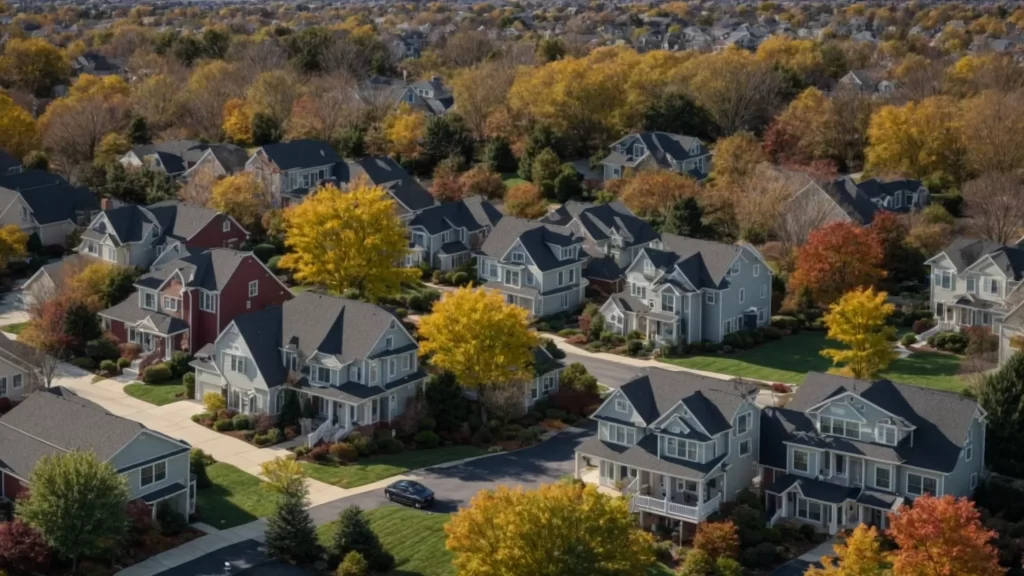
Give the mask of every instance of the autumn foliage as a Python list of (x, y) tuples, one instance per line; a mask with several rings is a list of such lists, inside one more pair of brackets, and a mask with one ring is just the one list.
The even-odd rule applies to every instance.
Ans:
[(892, 576), (996, 576), (1006, 573), (998, 564), (998, 554), (992, 543), (997, 533), (984, 528), (974, 504), (966, 498), (957, 498), (949, 494), (939, 498), (926, 495), (915, 500), (912, 506), (902, 506), (896, 514), (890, 515), (889, 535), (899, 547), (893, 558)]
[(842, 343), (845, 347), (824, 349), (820, 353), (842, 367), (842, 371), (855, 378), (862, 379), (872, 378), (889, 366), (896, 356), (889, 339), (895, 339), (895, 328), (886, 325), (886, 319), (893, 313), (895, 306), (886, 303), (887, 293), (877, 292), (872, 288), (853, 290), (845, 294), (835, 303), (823, 318), (828, 330), (827, 339)]
[(716, 560), (721, 557), (735, 558), (738, 552), (739, 544), (736, 525), (731, 521), (705, 522), (699, 524), (693, 543), (693, 548), (705, 552), (711, 559)]
[(887, 275), (882, 267), (883, 249), (877, 235), (870, 230), (850, 222), (834, 222), (811, 232), (806, 243), (798, 249), (796, 267), (789, 284), (790, 297), (795, 299), (805, 287), (809, 292), (814, 303), (819, 306), (826, 307), (854, 288), (872, 286)]

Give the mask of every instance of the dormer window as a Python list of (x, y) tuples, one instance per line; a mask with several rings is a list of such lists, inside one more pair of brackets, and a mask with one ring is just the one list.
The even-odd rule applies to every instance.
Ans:
[(314, 382), (319, 382), (329, 384), (331, 383), (331, 374), (332, 370), (326, 367), (318, 365), (311, 365), (311, 377)]
[(178, 311), (178, 299), (167, 296), (163, 296), (163, 308), (170, 311)]
[(142, 307), (151, 310), (156, 310), (157, 305), (157, 301), (156, 296), (153, 292), (149, 291), (143, 291), (142, 294)]
[(567, 248), (560, 248), (560, 260), (566, 260), (574, 257), (574, 248), (571, 247)]
[(860, 427), (860, 423), (856, 421), (837, 418), (829, 416), (820, 416), (819, 421), (819, 429), (821, 433), (845, 437), (859, 440), (861, 432)]
[(358, 383), (362, 383), (363, 378), (362, 377), (362, 372), (361, 365), (355, 365), (351, 367), (350, 375), (352, 380)]
[(653, 264), (649, 259), (645, 259), (643, 267), (644, 273), (646, 275), (653, 275), (655, 272), (655, 268)]
[(898, 441), (898, 432), (895, 426), (884, 424), (878, 424), (875, 429), (876, 441), (880, 443), (892, 446), (896, 445)]
[(622, 413), (629, 413), (628, 403), (626, 400), (620, 399), (616, 399), (615, 404), (615, 410)]
[(642, 157), (645, 153), (645, 148), (643, 144), (634, 144), (633, 151), (633, 156), (638, 158)]
[(513, 252), (511, 255), (511, 260), (514, 262), (525, 262), (525, 255), (521, 252), (516, 251), (518, 252)]

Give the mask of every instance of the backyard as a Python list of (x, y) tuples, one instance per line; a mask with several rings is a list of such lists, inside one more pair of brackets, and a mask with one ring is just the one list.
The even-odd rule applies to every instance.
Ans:
[[(698, 355), (662, 360), (669, 363), (684, 367), (755, 379), (801, 384), (809, 371), (826, 372), (832, 367), (831, 361), (819, 354), (823, 348), (836, 346), (833, 342), (827, 341), (823, 331), (803, 331), (747, 350), (729, 354)], [(967, 383), (957, 376), (962, 358), (953, 355), (930, 352), (915, 352), (909, 357), (896, 360), (881, 376), (896, 382), (916, 385), (950, 391), (961, 391)]]
[(181, 400), (185, 392), (181, 376), (158, 384), (148, 384), (140, 382), (136, 382), (129, 384), (124, 387), (124, 392), (130, 396), (157, 406), (161, 406)]
[(309, 462), (300, 463), (309, 477), (330, 484), (345, 488), (354, 488), (413, 470), (453, 461), (484, 455), (488, 451), (475, 446), (461, 445), (431, 449), (422, 449), (403, 452), (399, 454), (383, 455), (360, 459), (353, 463), (343, 465), (335, 464), (320, 464)]
[(224, 463), (213, 463), (206, 468), (213, 487), (197, 490), (197, 510), (203, 522), (219, 529), (227, 529), (244, 524), (273, 513), (275, 505), (275, 498), (265, 490), (260, 489), (260, 479), (234, 466)]

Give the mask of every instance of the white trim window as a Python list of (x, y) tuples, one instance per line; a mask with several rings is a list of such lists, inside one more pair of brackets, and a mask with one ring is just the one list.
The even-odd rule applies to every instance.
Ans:
[(670, 293), (663, 293), (662, 295), (661, 302), (662, 310), (666, 312), (675, 312), (675, 303), (676, 299), (674, 295)]
[(178, 299), (168, 296), (163, 296), (163, 308), (170, 311), (178, 311)]
[(745, 434), (750, 430), (753, 416), (749, 411), (738, 416), (736, 420), (736, 424), (733, 430), (733, 436), (739, 436)]
[(629, 413), (629, 406), (627, 401), (623, 399), (616, 399), (614, 406), (616, 411), (623, 413)]
[(886, 424), (879, 424), (876, 426), (875, 433), (876, 441), (883, 444), (894, 446), (898, 443), (898, 431), (895, 426)]
[(859, 440), (861, 436), (860, 422), (828, 416), (819, 416), (819, 429), (822, 434), (827, 434), (846, 437)]
[(12, 378), (12, 388), (16, 390), (22, 388), (23, 384), (23, 374), (15, 374)]
[(310, 374), (313, 381), (322, 383), (331, 384), (331, 369), (324, 366), (316, 365), (310, 365)]
[(156, 294), (151, 291), (142, 291), (141, 296), (142, 301), (141, 303), (143, 308), (155, 311), (157, 306), (157, 301)]
[(632, 446), (636, 444), (636, 428), (631, 426), (624, 426), (601, 422), (600, 435), (602, 440), (613, 443), (628, 446)]
[(767, 285), (762, 285), (760, 288), (760, 298), (763, 298), (762, 299), (767, 297)]
[(544, 394), (547, 394), (554, 390), (555, 385), (555, 381), (553, 377), (549, 375), (547, 375), (542, 378), (541, 388)]
[(258, 295), (258, 290), (259, 284), (258, 280), (254, 280), (249, 282), (248, 287), (248, 293), (249, 297), (253, 297)]
[(670, 437), (666, 437), (665, 448), (666, 455), (681, 458), (690, 461), (698, 461), (698, 442)]
[(229, 219), (225, 218), (222, 224), (222, 232), (226, 233), (231, 231), (231, 224)]
[(745, 288), (740, 288), (738, 293), (739, 297), (739, 303), (744, 303), (745, 299)]
[(643, 265), (643, 273), (646, 275), (653, 275), (655, 272), (655, 268), (653, 264), (649, 259), (645, 259)]
[(225, 353), (225, 368), (232, 372), (243, 374), (245, 373), (245, 357), (239, 354)]
[(711, 291), (707, 292), (705, 298), (705, 302), (708, 304), (715, 304), (715, 293)]
[(738, 446), (740, 457), (747, 456), (751, 453), (751, 441), (748, 437), (748, 439), (741, 440)]
[(512, 262), (522, 263), (525, 262), (525, 254), (519, 251), (511, 252), (510, 258)]
[(212, 312), (216, 312), (217, 295), (214, 293), (201, 290), (200, 293), (200, 300), (199, 307), (201, 311)]
[(411, 366), (411, 353), (402, 355), (402, 371), (406, 371), (410, 370)]
[(740, 264), (738, 263), (734, 263), (736, 264), (733, 264), (730, 270), (730, 276), (734, 276), (739, 274), (740, 272)]
[(760, 272), (760, 265), (756, 263), (753, 267), (753, 275), (754, 277), (758, 277)]
[(814, 522), (821, 523), (823, 518), (823, 507), (821, 503), (797, 496), (797, 509), (796, 513), (797, 517)]
[(155, 483), (164, 481), (167, 477), (167, 461), (165, 460), (150, 465), (144, 466), (140, 468), (140, 486), (145, 487)]
[(892, 491), (893, 487), (893, 471), (891, 467), (876, 464), (873, 479), (873, 487), (879, 489), (888, 491)]
[(907, 473), (907, 493), (919, 496), (927, 493), (933, 496), (938, 494), (937, 488), (938, 484), (937, 480), (934, 478), (914, 473)]
[(394, 377), (397, 373), (397, 362), (396, 358), (388, 358), (388, 376), (389, 380)]
[(362, 365), (356, 364), (351, 367), (350, 372), (350, 376), (351, 380), (358, 383), (362, 383), (363, 378), (362, 375)]
[(1000, 286), (998, 278), (989, 278), (988, 281), (989, 288), (988, 293), (994, 295), (998, 295)]
[(807, 473), (810, 469), (809, 463), (810, 461), (810, 452), (803, 450), (793, 450), (792, 467), (796, 471)]

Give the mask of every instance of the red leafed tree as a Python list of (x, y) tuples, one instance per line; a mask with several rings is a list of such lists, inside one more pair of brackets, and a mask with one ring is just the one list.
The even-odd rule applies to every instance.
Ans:
[(39, 532), (21, 520), (17, 519), (10, 522), (0, 522), (0, 566), (8, 567), (27, 573), (41, 573), (49, 567), (50, 551), (45, 541)]
[(974, 504), (966, 498), (958, 498), (948, 495), (938, 498), (927, 495), (915, 500), (912, 507), (904, 506), (895, 514), (890, 515), (889, 536), (894, 539), (899, 548), (893, 558), (893, 576), (996, 576), (1006, 573), (998, 564), (998, 551), (989, 543), (996, 538), (996, 533), (984, 528)]
[(855, 288), (874, 286), (877, 281), (885, 277), (886, 273), (881, 267), (883, 256), (882, 246), (877, 236), (869, 230), (853, 223), (845, 222), (835, 222), (821, 227), (811, 232), (805, 244), (798, 249), (796, 267), (789, 283), (789, 293), (792, 298), (797, 298), (804, 289), (809, 291), (812, 300), (817, 306), (826, 307), (836, 301), (845, 293)]
[(721, 522), (703, 522), (698, 525), (696, 535), (693, 541), (693, 548), (707, 553), (711, 559), (716, 560), (721, 557), (735, 558), (738, 554), (739, 544), (736, 525), (730, 521)]
[(906, 216), (887, 211), (878, 211), (870, 227), (878, 238), (883, 250), (882, 268), (887, 271), (887, 279), (890, 284), (894, 285), (904, 281), (910, 281), (920, 279), (923, 261), (920, 254), (910, 249), (905, 241), (910, 232), (910, 225)]

